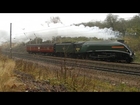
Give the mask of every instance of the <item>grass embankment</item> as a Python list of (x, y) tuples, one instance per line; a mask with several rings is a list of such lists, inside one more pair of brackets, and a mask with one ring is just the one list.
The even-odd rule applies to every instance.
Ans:
[(135, 57), (133, 62), (136, 63), (140, 63), (140, 52), (138, 51), (136, 52), (135, 53)]
[(16, 91), (14, 92), (22, 91), (22, 88), (24, 91), (24, 84), (19, 81), (16, 76), (13, 72), (15, 66), (15, 62), (7, 57), (0, 54), (0, 91), (3, 92), (12, 91), (12, 92)]
[(18, 70), (22, 72), (27, 73), (33, 76), (36, 80), (41, 81), (48, 81), (53, 85), (61, 84), (65, 86), (67, 88), (68, 92), (108, 92), (119, 91), (121, 92), (128, 91), (126, 92), (140, 91), (140, 89), (136, 86), (137, 87), (131, 86), (129, 86), (120, 80), (120, 82), (118, 83), (114, 83), (101, 79), (92, 77), (94, 76), (88, 75), (87, 77), (86, 72), (76, 68), (69, 68), (64, 65), (65, 64), (58, 66), (49, 65), (45, 64), (45, 66), (34, 63), (21, 60), (18, 60), (14, 61), (11, 59), (2, 55), (0, 55), (0, 91), (4, 92), (7, 91), (25, 91), (25, 85), (16, 77), (18, 76), (14, 74), (13, 70)]

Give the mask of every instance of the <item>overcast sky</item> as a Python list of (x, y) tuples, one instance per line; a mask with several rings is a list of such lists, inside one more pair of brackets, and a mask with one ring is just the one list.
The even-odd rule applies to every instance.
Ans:
[[(90, 32), (89, 36), (93, 34), (87, 27), (79, 27), (79, 28), (72, 26), (74, 27), (70, 27), (70, 24), (77, 23), (93, 21), (104, 21), (106, 17), (109, 13), (0, 13), (0, 41), (4, 41), (9, 40), (10, 28), (10, 23), (12, 23), (12, 36), (17, 40), (25, 40), (25, 37), (27, 40), (36, 36), (32, 35), (32, 37), (29, 32), (32, 31), (32, 32), (34, 31), (35, 32), (31, 34), (37, 33), (36, 34), (37, 37), (38, 36), (40, 36), (44, 38), (45, 33), (43, 34), (47, 29), (50, 30), (55, 27), (57, 28), (58, 27), (63, 27), (63, 31), (62, 28), (61, 28), (58, 30), (53, 30), (47, 33), (52, 37), (51, 33), (52, 34), (53, 32), (53, 36), (61, 35), (65, 36), (66, 34), (73, 33), (73, 36), (76, 32), (76, 35), (80, 35), (82, 33), (78, 33), (82, 30), (82, 31), (85, 30), (83, 33), (88, 31), (89, 34)], [(49, 28), (45, 22), (47, 21), (51, 18), (49, 17), (57, 17), (55, 16), (59, 16), (62, 22), (63, 22), (63, 26), (62, 24), (54, 24), (56, 25), (51, 24)], [(139, 13), (111, 13), (114, 15), (118, 15), (118, 19), (119, 18), (129, 19), (138, 14)], [(97, 34), (101, 33), (101, 31), (104, 32), (104, 30), (99, 29), (96, 27), (92, 28), (92, 32), (94, 29), (94, 33)], [(37, 31), (39, 30), (44, 30), (42, 31)], [(26, 36), (23, 34), (26, 33)], [(80, 31), (75, 31), (78, 30)], [(102, 35), (97, 35), (100, 36)], [(47, 36), (46, 39), (48, 38)], [(57, 31), (57, 35), (56, 34)]]
[[(27, 24), (29, 24), (33, 22), (41, 23), (45, 23), (43, 22), (47, 20), (52, 16), (59, 16), (63, 23), (67, 24), (78, 23), (83, 22), (87, 22), (92, 20), (97, 21), (103, 21), (109, 13), (0, 13), (0, 22), (5, 23), (10, 23), (8, 22), (23, 24), (21, 25), (29, 23)], [(120, 17), (118, 18), (123, 18), (128, 19), (134, 16), (135, 15), (137, 15), (137, 13), (112, 13), (113, 15), (117, 15)]]

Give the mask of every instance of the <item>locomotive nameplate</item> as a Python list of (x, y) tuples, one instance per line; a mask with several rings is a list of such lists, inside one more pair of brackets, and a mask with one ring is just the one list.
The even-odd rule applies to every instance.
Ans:
[(112, 48), (124, 48), (124, 46), (112, 46)]

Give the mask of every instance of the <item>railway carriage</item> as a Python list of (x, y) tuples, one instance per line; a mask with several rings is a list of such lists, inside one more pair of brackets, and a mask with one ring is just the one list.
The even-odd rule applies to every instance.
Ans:
[(53, 55), (54, 51), (54, 44), (50, 43), (44, 43), (40, 44), (27, 44), (26, 47), (26, 51), (31, 54), (35, 54), (39, 53), (49, 55)]

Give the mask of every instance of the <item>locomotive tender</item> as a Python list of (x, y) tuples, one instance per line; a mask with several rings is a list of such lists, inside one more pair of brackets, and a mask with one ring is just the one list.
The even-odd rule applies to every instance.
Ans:
[(133, 61), (134, 57), (134, 53), (125, 43), (118, 41), (86, 41), (84, 42), (77, 42), (73, 43), (71, 42), (55, 43), (51, 43), (33, 44), (27, 44), (26, 47), (26, 51), (31, 54), (35, 54), (39, 53), (40, 54), (44, 54), (53, 56), (64, 57), (80, 58), (87, 59), (101, 60), (110, 61), (123, 61), (121, 60), (128, 62), (126, 63), (131, 63)]

